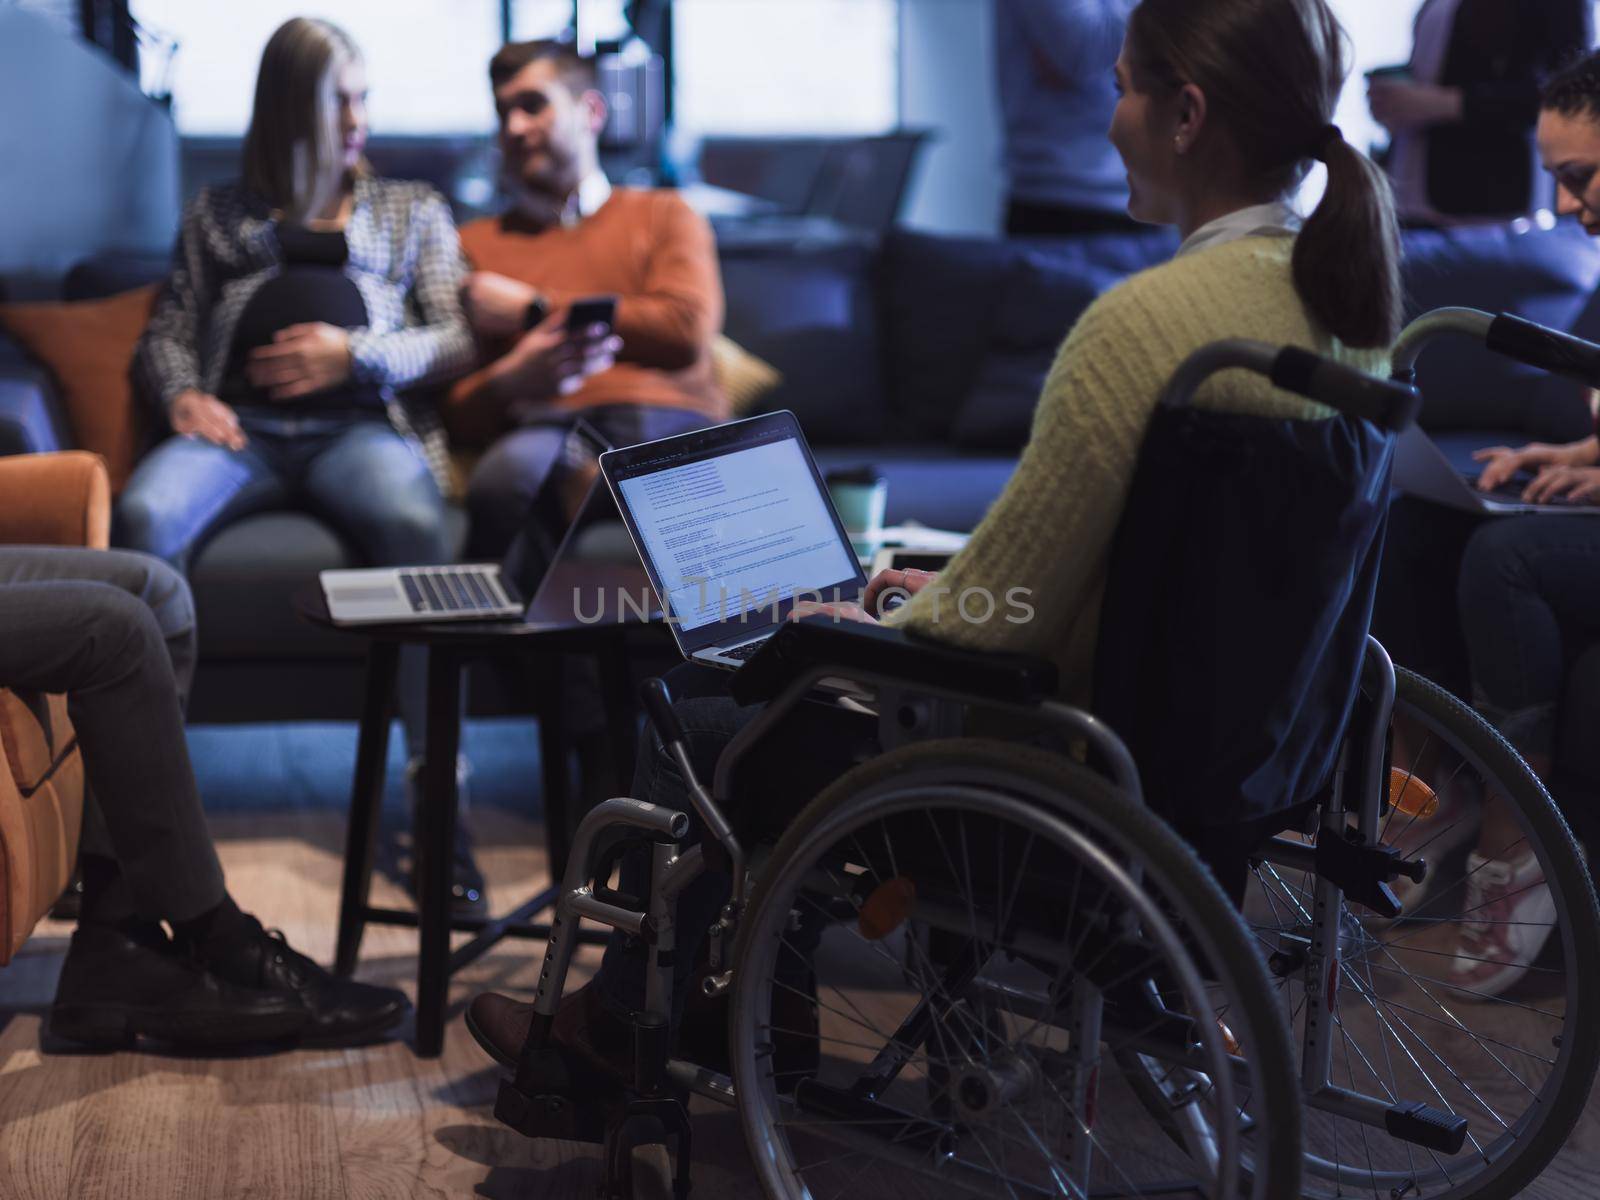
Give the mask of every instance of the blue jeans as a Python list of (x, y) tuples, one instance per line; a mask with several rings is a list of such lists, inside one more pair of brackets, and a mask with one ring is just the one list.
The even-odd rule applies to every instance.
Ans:
[[(140, 462), (117, 503), (113, 539), (118, 545), (149, 553), (186, 573), (195, 549), (222, 526), (256, 512), (301, 506), (327, 521), (355, 546), (370, 565), (426, 565), (450, 561), (451, 551), (444, 524), (444, 500), (422, 456), (380, 416), (291, 417), (243, 412), (239, 415), (249, 443), (237, 452), (201, 439), (170, 437)], [(399, 684), (399, 707), (410, 748), (420, 754), (426, 709), (424, 660), (418, 653), (404, 653)]]
[(171, 437), (140, 462), (117, 504), (115, 541), (120, 545), (150, 553), (185, 571), (197, 545), (223, 525), (255, 512), (301, 506), (326, 520), (354, 544), (371, 565), (431, 564), (448, 561), (449, 553), (443, 522), (444, 501), (421, 455), (382, 418), (289, 418), (244, 413), (240, 419), (250, 441), (238, 452), (198, 439)]
[(1475, 703), (1523, 753), (1549, 758), (1553, 753), (1554, 721), (1571, 652), (1600, 637), (1600, 517), (1539, 515), (1485, 521), (1471, 536), (1462, 559), (1457, 596), (1470, 661)]

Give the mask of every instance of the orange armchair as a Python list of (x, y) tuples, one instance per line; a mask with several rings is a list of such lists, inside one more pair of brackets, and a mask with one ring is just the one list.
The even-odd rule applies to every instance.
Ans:
[[(83, 767), (66, 710), (66, 698), (10, 691), (0, 678), (0, 965), (7, 964), (66, 886), (74, 870), (81, 824), (84, 789)], [(100, 457), (82, 451), (0, 457), (0, 544), (73, 545), (104, 549), (108, 545), (110, 502), (108, 477)]]

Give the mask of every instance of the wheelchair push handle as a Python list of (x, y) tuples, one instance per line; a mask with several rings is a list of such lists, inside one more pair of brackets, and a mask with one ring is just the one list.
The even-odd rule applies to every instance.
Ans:
[(1484, 340), (1490, 350), (1551, 373), (1571, 379), (1591, 388), (1600, 387), (1600, 346), (1570, 334), (1558, 331), (1514, 315), (1503, 313), (1495, 317)]
[(1378, 378), (1297, 347), (1289, 346), (1279, 351), (1273, 363), (1270, 378), (1275, 385), (1327, 405), (1347, 414), (1365, 419), (1390, 432), (1399, 432), (1414, 422), (1420, 407), (1420, 397), (1411, 386)]
[(1497, 315), (1468, 307), (1436, 309), (1417, 318), (1401, 333), (1393, 352), (1394, 379), (1407, 383), (1415, 382), (1415, 365), (1423, 348), (1437, 338), (1452, 333), (1481, 340), (1490, 351), (1546, 372), (1574, 380), (1587, 387), (1600, 387), (1600, 345), (1505, 312)]
[(1223, 370), (1242, 369), (1267, 377), (1278, 387), (1319, 402), (1348, 415), (1364, 419), (1388, 431), (1398, 432), (1414, 422), (1421, 400), (1408, 384), (1380, 379), (1298, 347), (1277, 347), (1258, 341), (1232, 339), (1212, 343), (1192, 353), (1171, 377), (1160, 403), (1169, 407), (1185, 407), (1205, 380)]

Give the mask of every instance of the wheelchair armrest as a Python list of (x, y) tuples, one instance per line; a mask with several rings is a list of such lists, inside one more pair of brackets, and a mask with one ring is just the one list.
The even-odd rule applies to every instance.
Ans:
[(895, 628), (814, 616), (786, 623), (733, 676), (729, 691), (740, 704), (747, 705), (772, 699), (802, 673), (820, 666), (847, 680), (860, 672), (889, 677), (905, 683), (1012, 703), (1033, 703), (1055, 696), (1058, 672), (1053, 662), (1024, 655), (980, 653), (917, 637)]

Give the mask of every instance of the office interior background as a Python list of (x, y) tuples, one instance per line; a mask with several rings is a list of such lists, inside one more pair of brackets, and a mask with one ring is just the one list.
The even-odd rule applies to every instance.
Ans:
[[(461, 215), (492, 207), (494, 168), (490, 143), (493, 113), (483, 66), (501, 40), (548, 36), (575, 26), (581, 46), (617, 49), (621, 73), (635, 67), (639, 86), (656, 89), (666, 114), (646, 112), (646, 102), (614, 119), (607, 167), (615, 178), (689, 183), (701, 177), (702, 149), (760, 139), (873, 137), (906, 130), (925, 133), (897, 209), (901, 224), (935, 233), (994, 234), (1000, 216), (999, 124), (994, 76), (992, 0), (678, 0), (670, 5), (629, 5), (627, 0), (333, 0), (308, 6), (296, 0), (225, 3), (202, 0), (11, 0), (18, 29), (0, 42), (0, 73), (25, 101), (30, 73), (45, 69), (21, 21), (44, 19), (76, 32), (89, 12), (103, 48), (128, 65), (130, 83), (169, 104), (182, 150), (174, 181), (128, 180), (127, 209), (102, 216), (108, 242), (126, 250), (130, 230), (153, 246), (170, 241), (180, 200), (206, 182), (231, 175), (249, 111), (259, 51), (280, 21), (299, 13), (327, 15), (347, 28), (368, 56), (372, 136), (405, 153), (379, 165), (394, 175), (426, 154), (449, 194)], [(29, 123), (7, 122), (0, 135), (9, 162), (39, 162), (68, 181), (84, 155), (112, 173), (155, 128), (127, 127), (127, 112), (92, 145), (85, 134), (100, 98), (92, 88), (39, 105)], [(24, 203), (42, 184), (38, 173), (17, 172), (0, 182), (0, 208), (22, 222), (0, 246), (0, 270), (22, 294), (31, 275), (43, 281), (85, 253), (86, 214)], [(1338, 118), (1353, 143), (1368, 147), (1384, 137), (1366, 110), (1362, 71), (1406, 59), (1418, 0), (1336, 0), (1334, 5), (1352, 38), (1355, 60)], [(630, 42), (630, 7), (655, 45)], [(94, 53), (91, 47), (61, 42), (45, 56)], [(140, 121), (161, 124), (166, 114), (158, 105)], [(653, 137), (661, 115), (670, 116), (663, 138)], [(48, 262), (52, 240), (61, 241), (59, 262)], [(664, 81), (650, 56), (669, 60)]]

